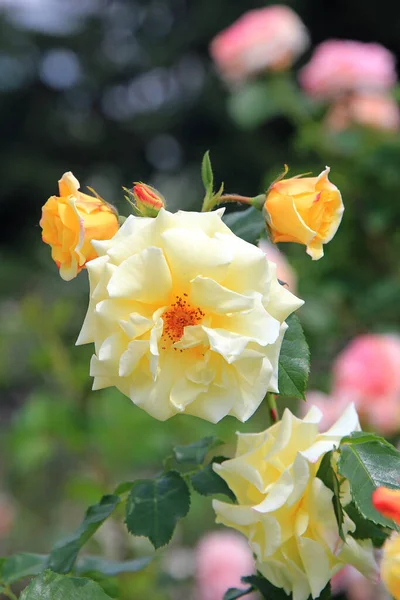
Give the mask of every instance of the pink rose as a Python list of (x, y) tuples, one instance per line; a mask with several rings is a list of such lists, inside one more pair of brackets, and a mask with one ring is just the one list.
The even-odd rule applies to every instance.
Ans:
[(321, 431), (326, 431), (336, 422), (343, 413), (345, 409), (350, 402), (343, 398), (330, 396), (320, 391), (311, 390), (307, 392), (307, 402), (301, 402), (299, 409), (301, 417), (305, 416), (309, 410), (312, 404), (321, 410), (323, 416), (319, 426)]
[(297, 283), (297, 278), (295, 272), (287, 260), (284, 254), (280, 252), (277, 246), (266, 240), (262, 239), (258, 244), (259, 248), (264, 252), (268, 260), (276, 264), (277, 270), (277, 276), (279, 280), (285, 283), (287, 287), (292, 293), (296, 293)]
[(400, 124), (400, 112), (397, 102), (390, 96), (383, 93), (356, 93), (338, 100), (331, 109), (327, 116), (326, 122), (329, 128), (338, 131), (347, 128), (353, 124), (356, 124), (381, 130), (398, 131)]
[(375, 43), (366, 43), (348, 40), (328, 40), (318, 45), (309, 62), (300, 72), (299, 79), (304, 90), (311, 96), (323, 99), (330, 99), (351, 91), (374, 90), (386, 90), (392, 87), (396, 82), (395, 58), (391, 52), (379, 44)]
[(231, 531), (215, 531), (205, 535), (200, 541), (195, 552), (196, 572), (196, 600), (221, 600), (228, 589), (233, 587), (246, 589), (246, 585), (240, 582), (241, 577), (255, 573), (255, 566), (252, 553), (245, 539)]
[(349, 344), (338, 356), (333, 367), (333, 396), (339, 397), (343, 400), (354, 402), (361, 419), (384, 434), (390, 434), (396, 432), (400, 426), (400, 337), (388, 335), (366, 334), (355, 338)]
[(253, 74), (265, 70), (279, 70), (288, 68), (299, 55), (307, 48), (309, 41), (307, 30), (297, 14), (288, 7), (281, 5), (275, 5), (247, 12), (234, 23), (215, 37), (210, 46), (210, 53), (223, 77), (231, 81), (240, 81)]
[(346, 592), (346, 597), (349, 600), (385, 600), (386, 595), (381, 584), (374, 585), (365, 577), (357, 571), (354, 567), (347, 565), (334, 575), (331, 581), (331, 587), (333, 596)]

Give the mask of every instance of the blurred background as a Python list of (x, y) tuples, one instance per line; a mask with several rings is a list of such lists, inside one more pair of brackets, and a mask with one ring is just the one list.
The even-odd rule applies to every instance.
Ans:
[[(221, 66), (211, 59), (208, 47), (213, 38), (247, 11), (271, 4), (251, 0), (0, 0), (0, 123), (1, 127), (0, 262), (0, 553), (4, 555), (18, 551), (47, 552), (55, 541), (78, 525), (86, 506), (123, 480), (154, 474), (174, 443), (189, 443), (204, 435), (217, 435), (227, 441), (226, 454), (233, 451), (235, 430), (257, 431), (269, 423), (265, 406), (244, 426), (229, 417), (216, 426), (185, 415), (163, 423), (154, 420), (113, 389), (92, 393), (88, 369), (92, 348), (74, 346), (87, 306), (88, 283), (85, 273), (69, 283), (60, 280), (48, 246), (42, 243), (39, 224), (43, 202), (58, 192), (57, 180), (70, 169), (85, 188), (89, 185), (126, 215), (130, 211), (121, 188), (139, 180), (152, 184), (164, 194), (169, 209), (200, 209), (203, 193), (200, 175), (201, 157), (210, 148), (215, 177), (228, 191), (253, 196), (264, 191), (288, 163), (291, 175), (331, 168), (331, 180), (341, 189), (346, 209), (342, 225), (320, 262), (312, 262), (302, 247), (288, 244), (281, 248), (297, 277), (297, 294), (307, 302), (299, 312), (311, 349), (310, 389), (327, 394), (319, 401), (328, 401), (334, 386), (332, 364), (353, 339), (366, 334), (398, 335), (400, 328), (400, 145), (397, 101), (400, 91), (396, 82), (389, 86), (391, 118), (388, 122), (374, 107), (365, 117), (349, 110), (350, 91), (346, 89), (341, 97), (316, 99), (302, 89), (296, 76), (322, 41), (332, 38), (379, 42), (396, 56), (400, 55), (400, 6), (390, 0), (295, 0), (285, 3), (299, 15), (309, 32), (310, 44), (287, 68), (233, 82), (221, 75)], [(172, 544), (146, 569), (119, 582), (121, 599), (148, 598), (159, 600), (190, 598), (193, 593), (193, 549), (204, 532), (215, 527), (210, 501), (195, 497), (188, 518), (179, 526)], [(105, 524), (90, 549), (110, 558), (127, 558), (152, 552), (143, 540), (124, 537), (121, 520)], [(400, 387), (388, 418), (395, 426), (387, 434), (395, 441), (399, 428)], [(375, 381), (372, 394), (377, 400), (382, 388)], [(365, 414), (366, 426), (379, 426)]]

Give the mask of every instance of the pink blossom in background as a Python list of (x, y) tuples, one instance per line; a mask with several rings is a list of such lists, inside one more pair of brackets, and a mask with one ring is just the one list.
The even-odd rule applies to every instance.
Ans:
[(331, 584), (332, 595), (335, 596), (345, 592), (348, 600), (387, 600), (387, 597), (381, 584), (374, 585), (365, 577), (358, 572), (354, 567), (347, 565), (332, 577)]
[(286, 6), (280, 5), (273, 5), (268, 7), (247, 12), (229, 27), (218, 34), (210, 44), (210, 53), (223, 77), (230, 81), (236, 82), (244, 79), (248, 76), (264, 70), (281, 70), (290, 67), (294, 60), (309, 46), (309, 36), (303, 23), (296, 13)]
[(290, 265), (285, 256), (277, 247), (277, 246), (266, 240), (262, 239), (258, 244), (259, 248), (264, 252), (268, 260), (276, 264), (277, 268), (277, 275), (278, 279), (286, 284), (288, 289), (293, 293), (296, 293), (297, 281), (296, 273)]
[(299, 78), (301, 85), (310, 96), (328, 100), (349, 92), (360, 91), (389, 90), (396, 82), (395, 57), (389, 50), (377, 43), (366, 43), (348, 40), (327, 40), (317, 46), (309, 62), (300, 71)]
[(319, 427), (321, 432), (328, 430), (340, 417), (349, 403), (346, 398), (334, 397), (328, 395), (322, 392), (314, 390), (309, 390), (306, 395), (306, 402), (301, 402), (299, 408), (300, 416), (304, 417), (310, 409), (311, 404), (315, 406), (321, 410), (323, 416), (320, 422)]
[[(247, 588), (240, 580), (242, 576), (253, 574), (255, 570), (255, 565), (251, 550), (246, 540), (239, 535), (229, 531), (215, 531), (205, 535), (200, 541), (195, 552), (196, 574), (196, 600), (222, 600), (225, 593), (230, 587)], [(249, 600), (255, 596), (248, 596)]]
[(400, 427), (400, 337), (392, 335), (366, 334), (355, 337), (338, 356), (333, 366), (333, 384), (332, 395), (347, 401), (354, 402), (361, 420), (373, 428), (384, 434), (395, 433)]
[(395, 99), (385, 93), (356, 93), (338, 100), (332, 107), (329, 112), (326, 119), (326, 123), (330, 129), (338, 131), (345, 129), (355, 124), (382, 130), (393, 131), (398, 131), (400, 124), (400, 114), (399, 107)]

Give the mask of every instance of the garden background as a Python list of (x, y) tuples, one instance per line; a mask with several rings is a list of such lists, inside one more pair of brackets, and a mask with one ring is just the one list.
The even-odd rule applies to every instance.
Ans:
[[(124, 214), (130, 212), (121, 187), (138, 180), (152, 184), (166, 196), (168, 209), (199, 209), (203, 195), (199, 165), (205, 150), (210, 149), (216, 180), (225, 182), (227, 191), (248, 195), (262, 193), (288, 163), (291, 175), (312, 171), (316, 176), (328, 163), (332, 181), (341, 189), (346, 209), (342, 225), (322, 260), (314, 264), (299, 246), (286, 245), (282, 248), (298, 276), (298, 295), (306, 301), (299, 314), (311, 348), (310, 388), (329, 391), (331, 361), (355, 335), (367, 332), (400, 333), (400, 135), (356, 127), (334, 134), (323, 127), (323, 107), (317, 121), (297, 117), (304, 102), (293, 81), (269, 82), (275, 92), (261, 101), (250, 94), (234, 104), (207, 51), (211, 39), (247, 10), (264, 6), (263, 2), (236, 0), (125, 0), (0, 0), (0, 122), (1, 128), (0, 263), (0, 555), (18, 551), (47, 552), (54, 542), (78, 524), (85, 508), (120, 481), (153, 474), (174, 443), (188, 443), (206, 434), (222, 437), (233, 451), (234, 431), (256, 431), (269, 424), (265, 406), (245, 426), (228, 417), (216, 426), (186, 415), (163, 423), (154, 420), (114, 389), (92, 392), (88, 369), (92, 348), (74, 346), (86, 309), (88, 284), (84, 273), (68, 284), (59, 278), (38, 224), (43, 203), (57, 191), (57, 180), (70, 169), (81, 182), (82, 189), (90, 185)], [(314, 46), (329, 37), (378, 42), (400, 55), (400, 6), (389, 0), (301, 0), (285, 3), (297, 12), (311, 33), (312, 46), (296, 63), (294, 73), (307, 62)], [(203, 533), (215, 525), (210, 501), (197, 497), (188, 516), (179, 526), (171, 546), (142, 572), (124, 577), (122, 599), (147, 598), (162, 600), (188, 598), (192, 591), (190, 551)], [(120, 523), (111, 521), (100, 531), (90, 549), (112, 559), (147, 554), (152, 549), (144, 540), (127, 538)]]

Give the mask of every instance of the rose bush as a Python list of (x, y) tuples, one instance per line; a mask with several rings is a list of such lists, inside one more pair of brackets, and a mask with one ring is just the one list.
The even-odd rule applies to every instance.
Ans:
[(136, 404), (158, 419), (164, 420), (177, 413), (188, 413), (216, 422), (229, 413), (244, 422), (252, 415), (268, 391), (278, 392), (278, 360), (282, 339), (287, 327), (284, 320), (303, 303), (277, 281), (275, 264), (268, 262), (262, 251), (234, 235), (221, 219), (222, 212), (202, 213), (179, 212), (173, 215), (162, 208), (156, 218), (129, 217), (113, 239), (92, 243), (100, 256), (88, 264), (90, 283), (90, 305), (77, 343), (94, 342), (96, 352), (91, 361), (91, 374), (94, 378), (94, 390), (115, 385)]

